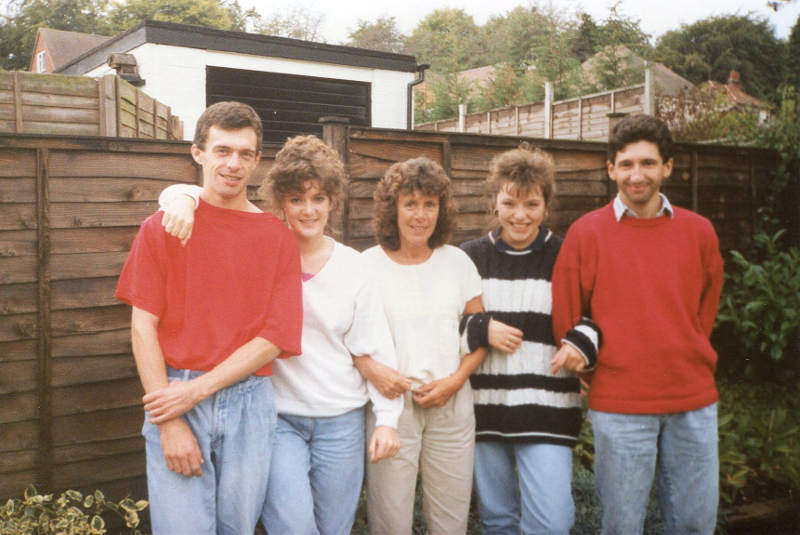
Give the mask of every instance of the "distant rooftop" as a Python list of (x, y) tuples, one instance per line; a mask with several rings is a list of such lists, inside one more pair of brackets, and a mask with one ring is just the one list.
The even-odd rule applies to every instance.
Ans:
[(71, 60), (56, 70), (65, 74), (83, 74), (105, 63), (110, 53), (126, 53), (139, 46), (149, 43), (288, 59), (408, 72), (417, 71), (415, 56), (377, 51), (345, 46), (326, 44), (281, 37), (241, 32), (221, 30), (198, 26), (150, 20), (146, 20), (129, 30), (106, 41), (78, 56), (73, 56)]
[(63, 66), (75, 58), (111, 39), (107, 36), (46, 28), (39, 28), (37, 38), (43, 42), (49, 53), (53, 64), (54, 70), (58, 70)]

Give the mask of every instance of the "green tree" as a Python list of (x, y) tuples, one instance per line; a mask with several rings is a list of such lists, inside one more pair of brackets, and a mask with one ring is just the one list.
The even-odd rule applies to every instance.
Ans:
[(395, 17), (379, 17), (375, 22), (359, 19), (357, 23), (357, 28), (349, 33), (349, 39), (345, 44), (349, 46), (395, 53), (400, 53), (404, 52), (405, 46), (405, 38), (398, 28)]
[(784, 66), (784, 83), (788, 85), (793, 86), (800, 89), (800, 15), (797, 20), (791, 31), (789, 39), (786, 46), (786, 56)]
[(639, 21), (631, 18), (621, 12), (619, 2), (609, 7), (609, 15), (596, 30), (594, 40), (597, 53), (591, 58), (589, 90), (604, 90), (632, 85), (644, 82), (644, 64), (636, 58), (647, 58), (650, 54), (649, 36), (641, 29)]
[(766, 19), (747, 15), (725, 15), (706, 18), (689, 25), (681, 25), (680, 29), (667, 32), (659, 39), (655, 51), (655, 59), (668, 65), (676, 72), (696, 84), (707, 80), (726, 81), (731, 70), (737, 70), (741, 75), (741, 82), (744, 90), (753, 96), (774, 102), (778, 100), (777, 89), (781, 81), (783, 54), (782, 43), (776, 38), (773, 28)]
[(416, 55), (418, 62), (430, 64), (433, 71), (441, 73), (450, 73), (468, 69), (487, 64), (482, 33), (471, 16), (462, 9), (436, 9), (419, 22), (407, 41), (407, 52)]
[(296, 7), (287, 12), (276, 12), (268, 17), (262, 19), (255, 24), (255, 31), (262, 34), (278, 36), (317, 42), (325, 42), (321, 34), (320, 29), (324, 17), (321, 13), (301, 7)]
[(27, 69), (35, 41), (38, 27), (47, 27), (55, 29), (107, 35), (109, 31), (105, 11), (108, 0), (13, 0), (7, 4), (7, 15), (0, 16), (0, 68), (11, 70)]
[(536, 6), (528, 7), (517, 6), (505, 14), (491, 17), (483, 27), (483, 32), (487, 48), (487, 59), (489, 64), (507, 63), (518, 73), (523, 72), (535, 62), (531, 50), (542, 40), (543, 28), (549, 22)]
[(597, 49), (597, 45), (598, 27), (590, 14), (583, 12), (578, 15), (580, 22), (571, 42), (569, 51), (570, 55), (582, 62), (594, 55)]
[[(114, 34), (125, 31), (146, 19), (189, 24), (227, 30), (245, 30), (242, 26), (242, 19), (243, 15), (238, 3), (228, 4), (219, 0), (126, 0), (122, 2), (117, 0), (113, 2), (109, 10), (109, 22)], [(255, 15), (251, 10), (251, 17)]]

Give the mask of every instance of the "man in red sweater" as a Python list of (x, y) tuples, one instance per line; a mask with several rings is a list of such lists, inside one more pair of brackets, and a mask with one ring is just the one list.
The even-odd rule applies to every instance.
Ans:
[(152, 532), (157, 535), (238, 535), (253, 532), (264, 505), (276, 420), (270, 362), (279, 355), (298, 355), (301, 350), (302, 309), (299, 253), (293, 235), (277, 217), (263, 212), (247, 199), (247, 184), (261, 156), (262, 124), (252, 107), (236, 102), (220, 102), (207, 108), (198, 121), (191, 153), (203, 172), (203, 187), (191, 240), (186, 244), (162, 231), (162, 211), (146, 219), (138, 233), (120, 277), (115, 297), (132, 305), (132, 349), (144, 391), (146, 461)]
[[(717, 421), (714, 373), (717, 356), (709, 341), (717, 309), (724, 273), (716, 234), (710, 222), (696, 213), (672, 206), (659, 188), (672, 171), (672, 140), (666, 124), (650, 115), (630, 115), (618, 123), (610, 134), (607, 166), (610, 179), (616, 182), (619, 193), (611, 203), (580, 218), (570, 227), (555, 265), (552, 282), (554, 335), (558, 341), (585, 315), (591, 317), (604, 335), (590, 383), (589, 416), (594, 433), (596, 486), (603, 510), (602, 533), (627, 535), (642, 533), (649, 492), (656, 472), (660, 506), (668, 534), (712, 534), (715, 528), (718, 494)], [(574, 350), (565, 343), (553, 361), (554, 368), (571, 365)]]

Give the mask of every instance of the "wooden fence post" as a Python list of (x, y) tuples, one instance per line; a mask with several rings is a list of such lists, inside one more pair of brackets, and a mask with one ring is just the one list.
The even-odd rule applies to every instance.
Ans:
[(52, 440), (52, 347), (50, 314), (51, 302), (50, 271), (50, 234), (49, 213), (48, 172), (49, 148), (40, 148), (36, 150), (37, 163), (36, 186), (37, 250), (37, 391), (39, 410), (39, 443), (37, 465), (37, 480), (41, 488), (50, 489), (52, 480), (53, 447)]
[(466, 114), (466, 104), (459, 103), (458, 108), (458, 132), (465, 132)]
[(23, 133), (23, 119), (22, 106), (20, 74), (18, 71), (14, 71), (13, 76), (13, 84), (15, 116), (15, 129), (16, 133)]
[(100, 135), (114, 137), (118, 136), (117, 117), (116, 94), (116, 83), (115, 81), (116, 75), (110, 74), (104, 76), (98, 80), (98, 84), (100, 104)]
[[(323, 141), (335, 150), (338, 154), (349, 176), (349, 159), (348, 155), (349, 145), (349, 131), (348, 129), (349, 119), (345, 117), (331, 116), (326, 116), (319, 119), (323, 126)], [(333, 226), (339, 226), (342, 231), (342, 242), (348, 243), (350, 236), (349, 225), (350, 201), (349, 203), (350, 193), (346, 188), (344, 197), (340, 206), (333, 215)]]
[(545, 93), (544, 116), (544, 137), (550, 140), (553, 136), (553, 88), (552, 83), (548, 81), (545, 84)]
[(644, 113), (650, 115), (655, 115), (656, 111), (655, 106), (655, 90), (652, 70), (652, 66), (645, 62), (645, 73), (644, 96)]

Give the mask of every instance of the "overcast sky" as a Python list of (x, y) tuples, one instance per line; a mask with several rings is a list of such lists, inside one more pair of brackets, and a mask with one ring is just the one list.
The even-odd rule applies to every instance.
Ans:
[[(309, 11), (323, 15), (322, 34), (327, 42), (337, 44), (346, 41), (348, 33), (355, 28), (359, 19), (374, 20), (382, 16), (394, 16), (402, 33), (409, 34), (420, 20), (436, 8), (451, 7), (460, 7), (472, 15), (478, 25), (482, 25), (493, 15), (500, 15), (519, 5), (529, 5), (529, 0), (287, 0), (239, 0), (243, 7), (255, 6), (262, 15), (267, 16), (273, 11), (288, 12), (295, 6), (303, 7)], [(644, 31), (650, 34), (653, 40), (668, 30), (679, 28), (682, 23), (691, 23), (697, 20), (716, 15), (752, 13), (766, 18), (774, 26), (777, 36), (786, 40), (800, 13), (800, 0), (793, 0), (776, 12), (767, 6), (767, 0), (632, 0), (621, 0), (621, 12), (631, 18), (638, 19)], [(608, 14), (608, 6), (613, 3), (609, 0), (552, 0), (553, 7), (568, 13), (581, 9), (591, 14), (595, 20), (603, 20)], [(541, 0), (539, 5), (549, 5), (548, 0)]]

